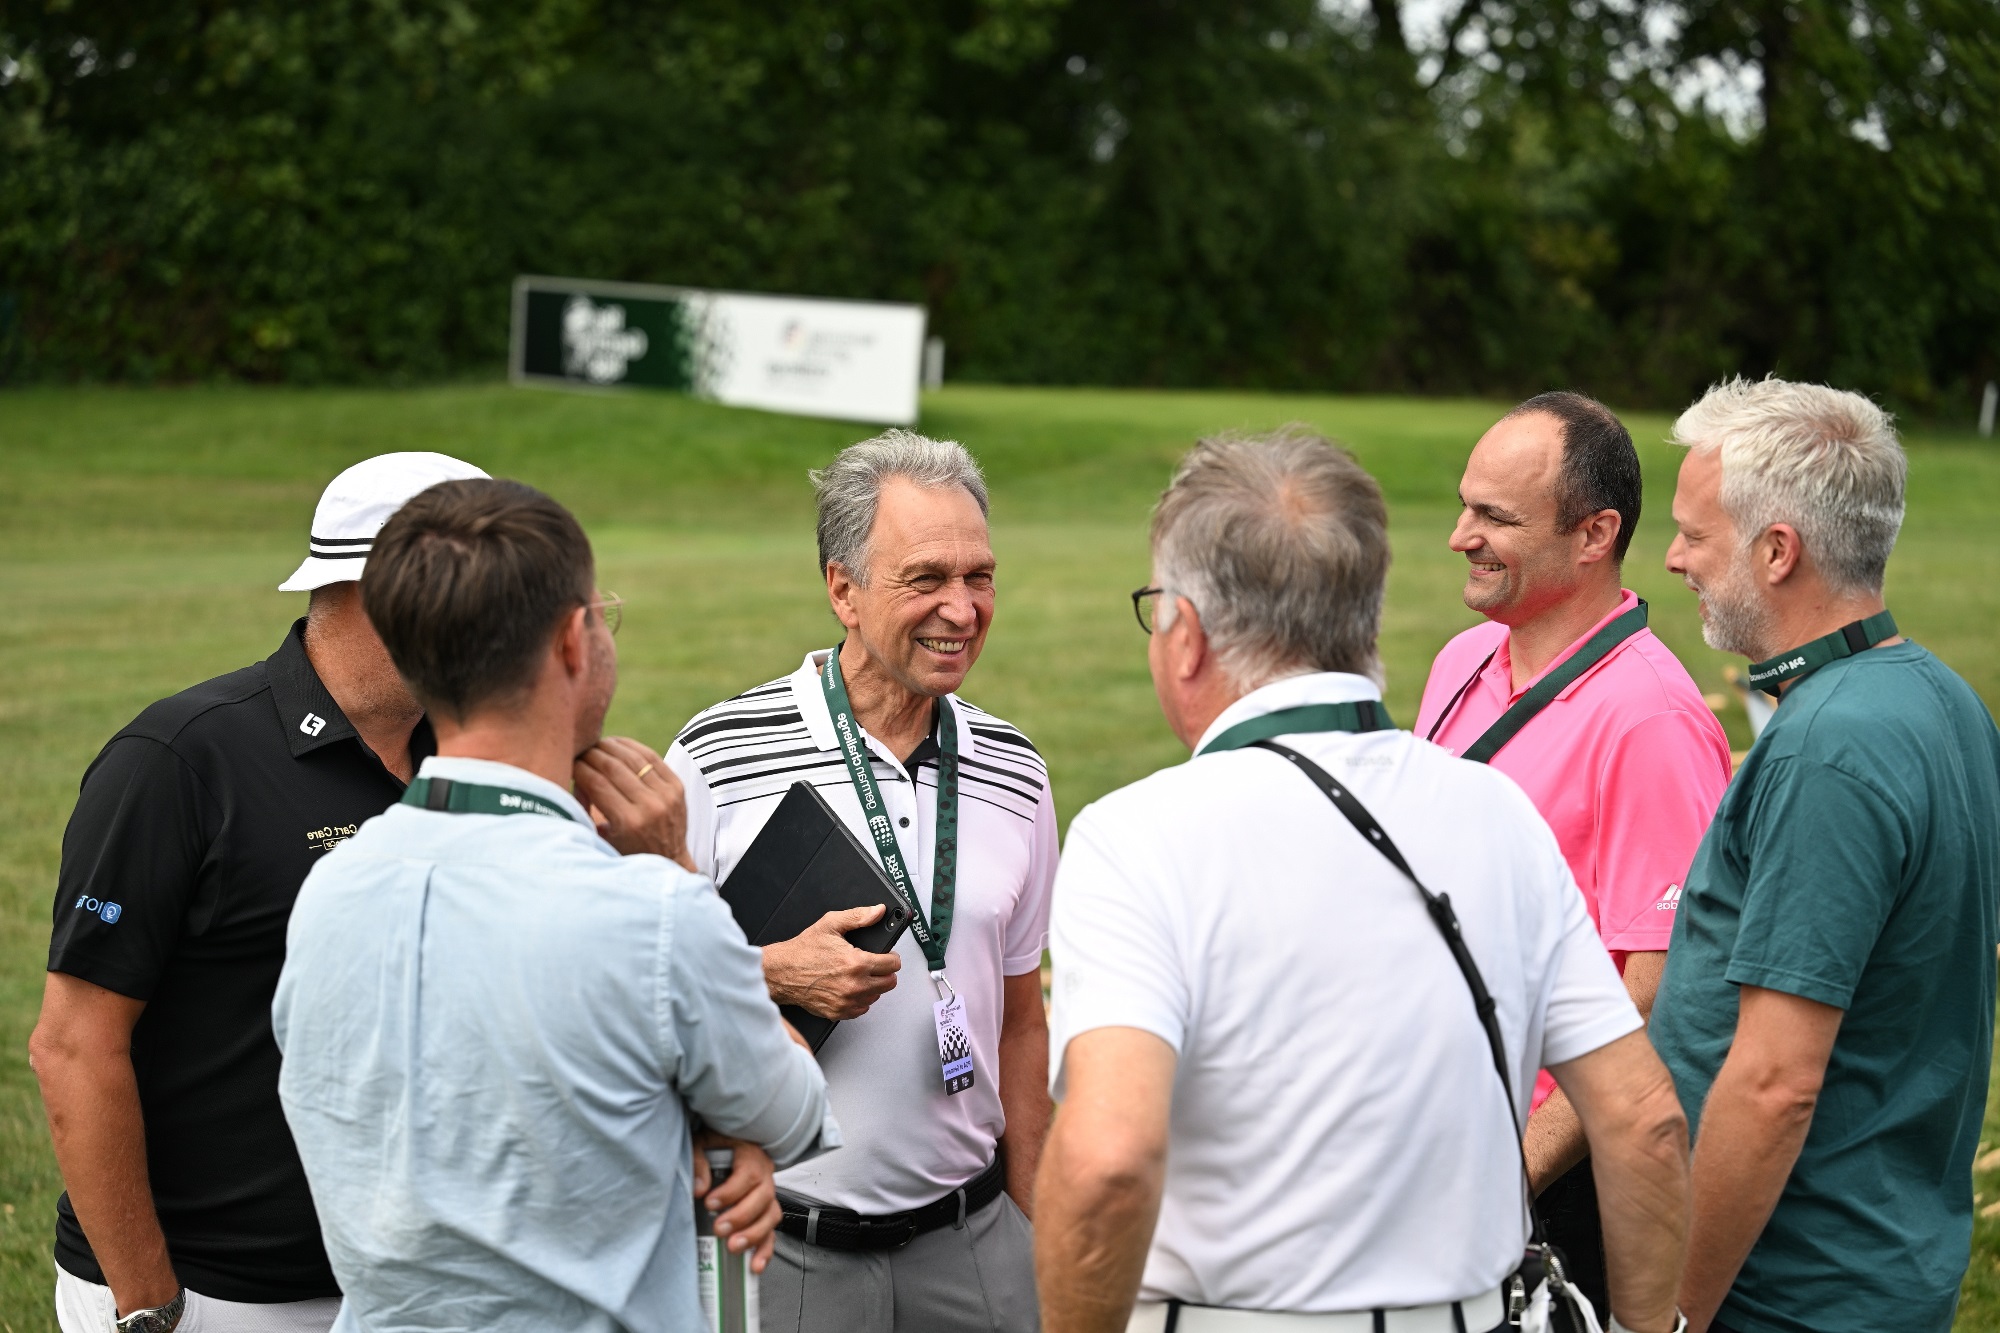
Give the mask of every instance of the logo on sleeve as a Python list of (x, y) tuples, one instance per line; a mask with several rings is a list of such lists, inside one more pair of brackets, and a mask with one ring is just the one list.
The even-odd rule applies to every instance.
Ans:
[(309, 711), (299, 725), (299, 730), (310, 737), (316, 737), (323, 731), (327, 720)]
[(73, 910), (85, 910), (97, 916), (107, 925), (116, 923), (122, 915), (122, 906), (116, 902), (104, 901), (84, 894), (76, 900)]
[(1679, 883), (1669, 885), (1654, 906), (1655, 911), (1674, 911), (1678, 906), (1682, 896), (1682, 888)]

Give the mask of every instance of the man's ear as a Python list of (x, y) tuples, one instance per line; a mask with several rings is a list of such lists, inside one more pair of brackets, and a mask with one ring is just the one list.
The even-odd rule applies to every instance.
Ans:
[(859, 627), (860, 615), (852, 597), (860, 585), (843, 565), (835, 562), (827, 565), (824, 571), (829, 602), (837, 618), (845, 628), (851, 630)]
[(1622, 517), (1616, 509), (1604, 509), (1586, 518), (1578, 527), (1582, 540), (1578, 553), (1579, 563), (1590, 564), (1614, 558), (1618, 536), (1622, 526)]
[(573, 679), (583, 676), (589, 669), (590, 661), (588, 617), (590, 609), (586, 606), (577, 606), (559, 623), (551, 648), (567, 676)]
[(1803, 546), (1798, 531), (1791, 524), (1779, 523), (1770, 526), (1754, 545), (1752, 555), (1754, 564), (1768, 585), (1776, 587), (1792, 576), (1804, 562)]
[(1205, 630), (1193, 605), (1187, 598), (1176, 596), (1176, 614), (1173, 624), (1166, 631), (1169, 635), (1170, 658), (1177, 678), (1190, 681), (1200, 674), (1210, 655)]

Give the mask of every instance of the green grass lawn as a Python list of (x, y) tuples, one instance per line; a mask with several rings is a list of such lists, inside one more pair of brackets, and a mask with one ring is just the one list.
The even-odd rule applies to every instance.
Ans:
[[(866, 432), (849, 426), (733, 411), (666, 396), (562, 394), (483, 385), (408, 391), (35, 391), (0, 394), (0, 994), (0, 1333), (48, 1330), (49, 1226), (59, 1186), (24, 1049), (39, 998), (60, 836), (82, 770), (103, 741), (152, 699), (269, 654), (306, 600), (272, 590), (300, 559), (315, 498), (333, 473), (373, 452), (436, 448), (542, 487), (577, 511), (598, 546), (601, 583), (628, 599), (612, 728), (663, 748), (683, 719), (706, 704), (784, 672), (837, 636), (815, 572), (808, 469)], [(1464, 563), (1445, 549), (1463, 456), (1501, 406), (1474, 402), (965, 388), (927, 396), (922, 430), (966, 442), (990, 473), (1000, 592), (995, 629), (966, 695), (1028, 730), (1050, 760), (1061, 814), (1183, 755), (1157, 715), (1126, 593), (1147, 579), (1146, 515), (1177, 456), (1202, 432), (1304, 421), (1347, 443), (1387, 489), (1396, 551), (1384, 636), (1390, 710), (1411, 722), (1431, 654), (1474, 618), (1457, 599)], [(2000, 698), (2000, 587), (1981, 525), (2000, 507), (2000, 449), (1967, 437), (1913, 432), (1910, 516), (1891, 573), (1890, 598), (1902, 627), (1968, 677), (1990, 703)], [(1709, 690), (1721, 691), (1725, 659), (1702, 646), (1692, 597), (1662, 570), (1676, 452), (1662, 443), (1666, 418), (1629, 417), (1648, 471), (1647, 509), (1628, 561), (1627, 582), (1653, 602), (1653, 626)], [(1981, 1219), (1960, 1328), (2000, 1330), (2000, 1219)], [(1732, 705), (1722, 716), (1738, 748), (1749, 743), (1745, 718)], [(1983, 1177), (1982, 1205), (2000, 1197), (1999, 1172)]]

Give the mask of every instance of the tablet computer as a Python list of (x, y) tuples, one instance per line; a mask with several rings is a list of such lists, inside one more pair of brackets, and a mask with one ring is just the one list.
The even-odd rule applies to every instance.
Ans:
[[(886, 910), (876, 922), (844, 936), (855, 947), (878, 953), (891, 952), (909, 924), (910, 915), (882, 869), (875, 851), (851, 833), (811, 783), (794, 782), (719, 890), (749, 942), (758, 946), (794, 939), (829, 912), (881, 904)], [(787, 1004), (780, 1011), (817, 1053), (838, 1023)]]

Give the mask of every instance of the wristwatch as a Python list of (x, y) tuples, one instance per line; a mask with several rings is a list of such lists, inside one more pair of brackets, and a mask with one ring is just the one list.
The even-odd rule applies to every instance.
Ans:
[[(1685, 1314), (1677, 1309), (1675, 1321), (1669, 1333), (1687, 1333), (1688, 1323)], [(1612, 1314), (1606, 1333), (1633, 1333), (1620, 1322), (1614, 1313)]]
[(162, 1306), (139, 1310), (116, 1320), (117, 1333), (172, 1333), (180, 1321), (185, 1309), (187, 1292), (183, 1286), (170, 1301)]

